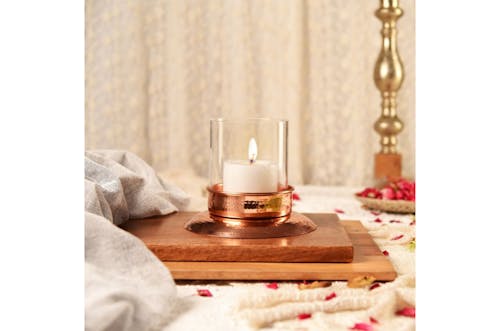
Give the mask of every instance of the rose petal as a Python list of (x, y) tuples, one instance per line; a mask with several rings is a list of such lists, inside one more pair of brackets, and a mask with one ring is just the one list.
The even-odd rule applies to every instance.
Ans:
[(206, 297), (211, 297), (213, 296), (211, 292), (207, 289), (197, 289), (197, 292), (199, 296)]
[(336, 209), (338, 208), (334, 209), (335, 212), (340, 214), (344, 214), (345, 212), (341, 209)]
[(385, 251), (382, 251), (383, 255), (385, 256), (389, 256), (389, 252), (387, 250), (383, 250)]
[(352, 327), (349, 329), (353, 330), (370, 331), (374, 330), (373, 329), (373, 326), (369, 324), (365, 323), (357, 323)]
[(376, 218), (373, 222), (380, 223), (384, 222), (379, 218)]
[(328, 295), (325, 297), (325, 301), (327, 301), (331, 300), (331, 299), (336, 297), (336, 293), (334, 292), (332, 292), (332, 293)]
[(308, 319), (311, 318), (311, 314), (309, 313), (304, 313), (300, 314), (296, 317), (300, 320)]
[(369, 288), (370, 291), (381, 286), (380, 283), (376, 283), (372, 284)]
[(370, 211), (372, 215), (377, 216), (379, 216), (381, 213), (380, 212)]
[(416, 312), (416, 311), (414, 307), (405, 307), (402, 309), (397, 311), (396, 314), (397, 315), (409, 317), (415, 318)]
[(293, 193), (292, 195), (292, 199), (295, 200), (301, 200), (300, 196), (296, 193)]
[(396, 236), (390, 239), (393, 240), (398, 240), (404, 237), (404, 235), (402, 234), (397, 236)]
[(416, 223), (416, 221), (414, 220), (410, 223), (409, 224), (410, 226), (414, 226)]
[(266, 283), (266, 287), (270, 289), (274, 289), (274, 290), (278, 289), (279, 286), (277, 286), (279, 285), (275, 282), (267, 284)]
[(399, 220), (390, 220), (389, 223), (401, 223), (401, 221)]
[(370, 316), (369, 318), (371, 323), (378, 324), (379, 323), (378, 320), (373, 317)]

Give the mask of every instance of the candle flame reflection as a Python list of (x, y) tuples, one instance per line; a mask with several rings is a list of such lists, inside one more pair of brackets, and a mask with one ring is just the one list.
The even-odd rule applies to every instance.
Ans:
[(248, 151), (248, 155), (250, 163), (252, 163), (256, 160), (258, 152), (256, 140), (252, 137), (249, 142)]

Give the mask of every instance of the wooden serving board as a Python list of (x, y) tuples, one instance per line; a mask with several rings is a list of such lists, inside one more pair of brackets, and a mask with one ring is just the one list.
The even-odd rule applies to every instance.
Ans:
[(318, 228), (314, 231), (303, 235), (277, 238), (255, 239), (243, 239), (223, 238), (193, 233), (184, 229), (184, 224), (193, 217), (196, 213), (179, 212), (171, 215), (146, 219), (129, 221), (121, 227), (143, 240), (151, 251), (162, 261), (225, 262), (353, 262), (353, 245), (346, 231), (340, 223), (337, 214), (305, 214), (317, 224)]
[[(383, 255), (371, 237), (359, 221), (340, 221), (339, 224), (343, 226), (350, 238), (354, 249), (354, 255), (352, 263), (308, 263), (286, 262), (279, 263), (273, 262), (204, 262), (182, 261), (163, 261), (176, 280), (346, 280), (358, 276), (373, 275), (377, 280), (384, 281), (394, 280), (397, 275), (388, 258)], [(189, 233), (171, 220), (180, 220), (179, 215), (189, 216), (186, 213), (179, 213), (166, 217), (162, 217), (140, 220), (129, 221), (124, 225), (124, 229), (131, 229), (134, 234), (140, 238), (144, 234), (140, 229), (144, 226), (148, 228), (156, 223), (156, 227), (163, 225), (156, 230), (162, 231), (163, 227), (177, 227)], [(317, 221), (316, 214), (305, 214), (319, 224), (317, 231), (321, 231), (321, 221)], [(168, 251), (168, 247), (164, 247), (163, 251)], [(156, 236), (162, 237), (161, 232)], [(149, 247), (154, 251), (154, 247)], [(150, 224), (146, 223), (154, 221)]]

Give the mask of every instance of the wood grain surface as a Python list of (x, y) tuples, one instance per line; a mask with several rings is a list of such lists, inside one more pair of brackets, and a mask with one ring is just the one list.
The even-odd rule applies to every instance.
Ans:
[(303, 235), (278, 238), (254, 239), (243, 239), (221, 238), (212, 236), (196, 234), (184, 229), (184, 224), (197, 213), (180, 212), (167, 216), (128, 221), (121, 227), (143, 240), (150, 250), (162, 261), (172, 261), (223, 262), (351, 262), (353, 258), (353, 245), (343, 226), (342, 227), (336, 214), (307, 214), (319, 227), (314, 231)]
[[(357, 221), (340, 221), (339, 224), (343, 226), (351, 240), (354, 248), (354, 255), (352, 263), (310, 263), (284, 262), (280, 263), (272, 262), (205, 262), (183, 261), (163, 261), (169, 269), (174, 279), (179, 280), (265, 280), (347, 280), (359, 276), (371, 275), (380, 281), (387, 281), (394, 280), (397, 275), (389, 259), (385, 257), (361, 223)], [(175, 225), (165, 223), (170, 217), (130, 221), (123, 227), (130, 230), (140, 238), (143, 233), (141, 230), (143, 222), (152, 220), (171, 228)], [(317, 214), (305, 214), (318, 223), (319, 228), (315, 231), (321, 231), (321, 225), (322, 221), (318, 221)], [(187, 213), (178, 213), (177, 215)]]

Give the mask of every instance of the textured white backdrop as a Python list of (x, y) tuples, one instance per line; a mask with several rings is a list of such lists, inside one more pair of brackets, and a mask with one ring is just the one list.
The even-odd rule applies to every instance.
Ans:
[[(373, 174), (373, 155), (378, 149), (378, 137), (371, 127), (379, 114), (380, 98), (372, 79), (373, 66), (379, 50), (381, 22), (373, 16), (379, 2), (375, 0), (258, 1), (244, 0), (190, 0), (86, 0), (86, 148), (118, 148), (130, 150), (144, 158), (158, 171), (185, 169), (206, 177), (208, 157), (209, 118), (232, 115), (288, 118), (290, 122), (290, 182), (296, 184), (364, 185), (371, 181)], [(399, 115), (405, 123), (399, 146), (403, 155), (404, 175), (414, 177), (415, 131), (415, 63), (414, 0), (401, 0), (401, 5), (405, 13), (399, 22), (399, 49), (407, 74), (398, 98)]]

